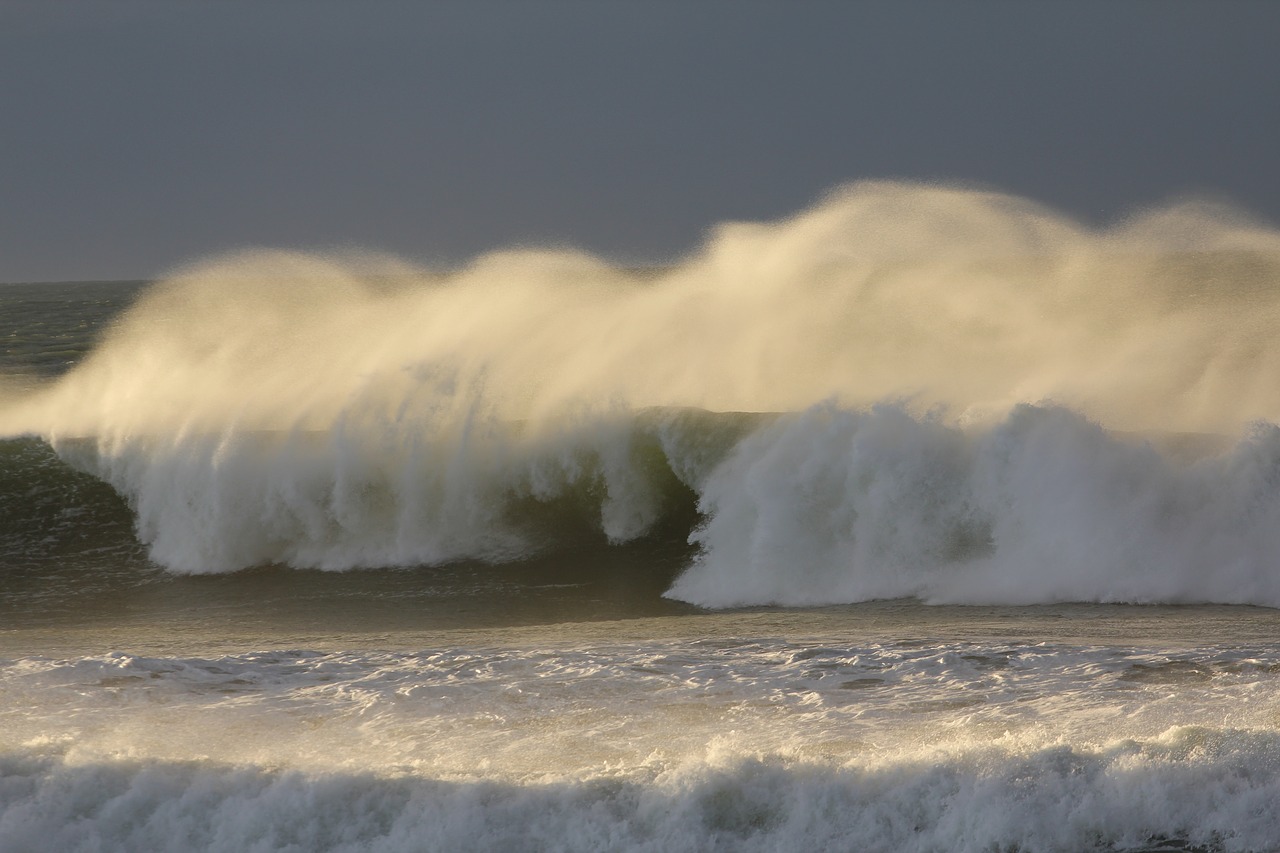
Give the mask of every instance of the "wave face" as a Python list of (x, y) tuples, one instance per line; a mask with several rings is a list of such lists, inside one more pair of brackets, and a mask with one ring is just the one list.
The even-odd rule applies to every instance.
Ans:
[(614, 543), (629, 542), (682, 523), (678, 535), (685, 537), (694, 512), (694, 491), (713, 466), (761, 417), (674, 410), (586, 420), (541, 434), (520, 426), (475, 422), (457, 433), (423, 434), (413, 430), (370, 430), (342, 425), (327, 433), (225, 433), (163, 438), (137, 437), (106, 445), (94, 440), (58, 440), (54, 445), (64, 459), (112, 484), (137, 513), (137, 530), (156, 562), (181, 573), (222, 572), (271, 563), (325, 569), (439, 564), (466, 558), (500, 562), (602, 538)]
[(1280, 233), (1225, 209), (1190, 203), (1153, 211), (1106, 230), (1090, 229), (1021, 198), (952, 188), (869, 182), (842, 189), (811, 210), (776, 224), (723, 224), (694, 256), (668, 269), (632, 271), (572, 251), (502, 251), (445, 274), (381, 257), (252, 252), (199, 263), (146, 290), (72, 370), (48, 382), (0, 383), (0, 436), (41, 436), (65, 462), (110, 484), (128, 503), (151, 559), (177, 573), (213, 573), (272, 563), (328, 569), (511, 560), (593, 537), (619, 543), (650, 537), (692, 537), (701, 553), (668, 594), (702, 605), (819, 604), (908, 595), (941, 602), (1145, 601), (1280, 604), (1276, 498), (1280, 376)]

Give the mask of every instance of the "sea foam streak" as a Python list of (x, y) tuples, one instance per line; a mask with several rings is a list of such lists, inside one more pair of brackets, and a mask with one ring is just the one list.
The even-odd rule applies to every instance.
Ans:
[[(253, 252), (198, 264), (151, 288), (72, 373), (0, 410), (0, 433), (44, 435), (65, 458), (108, 481), (131, 502), (152, 558), (178, 572), (224, 571), (262, 563), (341, 568), (519, 557), (583, 526), (619, 542), (646, 535), (676, 508), (696, 502), (704, 522), (693, 534), (702, 554), (670, 593), (702, 604), (819, 603), (911, 594), (935, 601), (1201, 601), (1279, 604), (1276, 430), (1249, 421), (1279, 422), (1280, 233), (1225, 209), (1192, 204), (1167, 207), (1098, 232), (1029, 202), (997, 193), (871, 182), (844, 189), (811, 210), (774, 225), (721, 225), (697, 254), (666, 270), (631, 272), (575, 252), (495, 252), (454, 273), (424, 271), (390, 259)], [(1104, 430), (1246, 435), (1237, 446), (1208, 440), (1192, 460)]]

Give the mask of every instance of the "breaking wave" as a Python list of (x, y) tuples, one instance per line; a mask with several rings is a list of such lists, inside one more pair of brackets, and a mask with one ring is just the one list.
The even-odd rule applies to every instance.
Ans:
[(707, 606), (837, 603), (906, 595), (939, 602), (1139, 601), (1280, 604), (1280, 287), (1280, 233), (1223, 208), (1187, 203), (1149, 212), (1106, 230), (1091, 229), (1021, 198), (943, 187), (871, 183), (850, 186), (786, 222), (721, 225), (697, 254), (668, 269), (634, 271), (569, 251), (495, 252), (453, 272), (425, 270), (382, 257), (252, 252), (196, 264), (151, 287), (109, 330), (92, 353), (63, 377), (10, 396), (0, 410), (0, 436), (40, 436), (67, 463), (109, 483), (128, 503), (151, 559), (178, 573), (224, 572), (269, 563), (328, 569), (511, 560), (591, 537), (621, 543), (653, 536), (691, 538), (699, 553), (668, 595)]

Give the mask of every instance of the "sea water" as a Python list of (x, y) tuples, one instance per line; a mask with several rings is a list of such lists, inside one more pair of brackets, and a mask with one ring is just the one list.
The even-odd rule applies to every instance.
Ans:
[(434, 850), (1267, 851), (1280, 842), (1280, 532), (1279, 234), (1228, 210), (1191, 206), (1155, 210), (1110, 230), (1092, 230), (1023, 200), (967, 190), (870, 183), (849, 188), (785, 223), (722, 226), (696, 255), (663, 270), (625, 270), (575, 252), (501, 252), (444, 272), (380, 257), (249, 253), (199, 263), (155, 283), (0, 285), (0, 850)]

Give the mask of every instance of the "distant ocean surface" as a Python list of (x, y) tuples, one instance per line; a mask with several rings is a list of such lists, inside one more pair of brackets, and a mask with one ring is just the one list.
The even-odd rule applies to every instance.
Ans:
[[(667, 271), (630, 272), (567, 253), (496, 253), (457, 273), (427, 275), (390, 261), (263, 253), (216, 259), (155, 283), (0, 284), (0, 851), (22, 851), (1280, 851), (1280, 449), (1270, 345), (1280, 259), (1273, 231), (1232, 222), (1219, 242), (1186, 252), (1187, 213), (1174, 250), (1159, 250), (1164, 220), (1122, 235), (1091, 235), (1009, 198), (872, 184), (781, 225), (725, 228), (702, 255)], [(842, 240), (868, 202), (900, 227), (935, 204), (927, 263), (904, 265), (902, 246), (876, 231), (869, 259)], [(1122, 289), (1171, 281), (1165, 302), (1143, 289), (1151, 316), (1118, 309)], [(918, 307), (924, 280), (954, 283), (924, 310)]]

